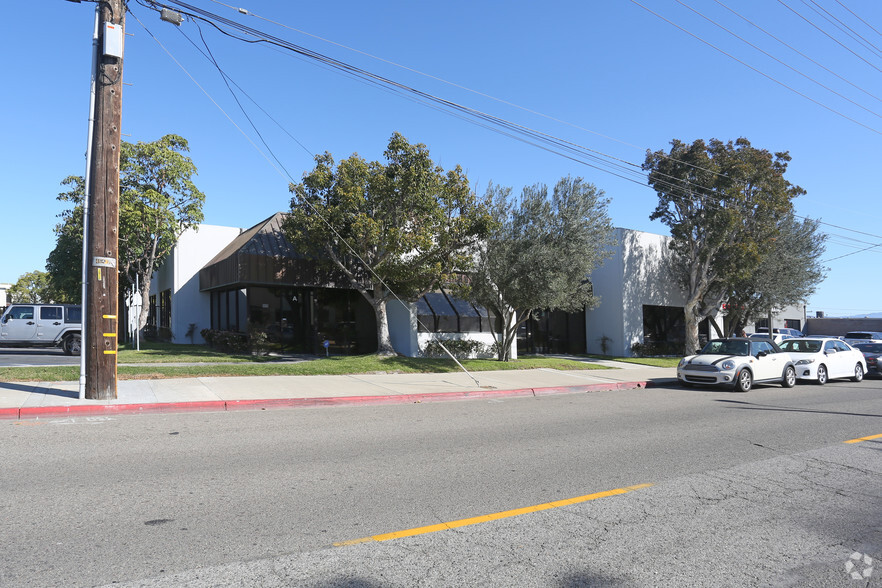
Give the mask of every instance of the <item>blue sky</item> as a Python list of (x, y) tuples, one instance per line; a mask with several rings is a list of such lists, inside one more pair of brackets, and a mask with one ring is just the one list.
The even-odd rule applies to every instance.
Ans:
[[(748, 138), (754, 146), (792, 155), (787, 178), (808, 191), (796, 201), (797, 214), (826, 222), (828, 274), (807, 308), (836, 316), (882, 312), (879, 248), (857, 251), (882, 243), (878, 173), (882, 126), (882, 19), (882, 5), (872, 0), (696, 0), (582, 1), (518, 2), (307, 2), (239, 0), (247, 16), (216, 0), (189, 0), (190, 4), (395, 81), (638, 166), (648, 150), (666, 149), (671, 139)], [(269, 147), (295, 180), (312, 167), (312, 154), (329, 150), (338, 160), (353, 153), (378, 160), (393, 131), (428, 146), (435, 161), (447, 168), (460, 164), (481, 194), (490, 181), (516, 188), (540, 182), (551, 185), (564, 175), (582, 176), (611, 197), (610, 214), (616, 226), (667, 234), (665, 225), (648, 220), (658, 198), (648, 187), (532, 146), (281, 50), (228, 38), (203, 22), (200, 30), (219, 65), (281, 128), (245, 97), (239, 97)], [(0, 282), (13, 282), (23, 273), (44, 267), (62, 205), (55, 200), (64, 176), (84, 173), (94, 3), (44, 0), (39, 14), (3, 21), (2, 50), (6, 82), (1, 94), (3, 131), (0, 183), (4, 214), (0, 238)], [(197, 184), (207, 197), (204, 213), (207, 224), (247, 227), (289, 206), (288, 178), (267, 161), (268, 154), (214, 68), (189, 40), (204, 49), (196, 23), (187, 19), (180, 28), (160, 21), (157, 13), (131, 0), (124, 53), (123, 132), (127, 141), (151, 141), (171, 132), (187, 138), (198, 171)], [(771, 55), (766, 55), (706, 20), (699, 12)], [(793, 50), (837, 73), (832, 75)]]

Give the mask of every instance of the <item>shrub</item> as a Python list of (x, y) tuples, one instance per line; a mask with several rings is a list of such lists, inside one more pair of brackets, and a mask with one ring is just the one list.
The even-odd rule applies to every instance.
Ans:
[(142, 335), (145, 340), (154, 341), (169, 342), (173, 340), (173, 334), (170, 328), (166, 327), (159, 327), (148, 325), (142, 331)]
[(458, 359), (465, 359), (478, 356), (487, 355), (490, 353), (488, 346), (479, 341), (471, 340), (452, 339), (443, 341), (433, 340), (428, 342), (420, 352), (421, 357), (432, 358), (449, 357), (441, 345), (447, 348), (454, 357)]
[(634, 343), (631, 347), (631, 351), (635, 356), (640, 357), (675, 356), (682, 354), (683, 348), (683, 342), (678, 342), (658, 341), (656, 342)]
[(211, 347), (218, 350), (230, 353), (247, 353), (250, 349), (250, 344), (248, 335), (244, 333), (231, 331), (225, 331), (210, 329), (204, 329), (200, 332), (207, 344)]
[(263, 330), (253, 326), (249, 326), (248, 335), (248, 343), (251, 351), (259, 355), (266, 355), (269, 350), (269, 345), (267, 333)]

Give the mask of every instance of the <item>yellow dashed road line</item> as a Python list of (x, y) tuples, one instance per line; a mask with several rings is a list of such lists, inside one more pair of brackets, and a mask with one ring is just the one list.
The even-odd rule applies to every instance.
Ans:
[(653, 486), (647, 483), (587, 495), (568, 499), (562, 500), (475, 517), (409, 529), (390, 533), (375, 535), (358, 539), (334, 543), (333, 546), (344, 546), (373, 541), (384, 541), (429, 533), (488, 522), (540, 511), (627, 493), (636, 490)]
[(871, 440), (882, 438), (882, 434), (879, 434), (875, 435), (859, 438), (846, 441), (843, 443), (847, 443), (851, 444)]

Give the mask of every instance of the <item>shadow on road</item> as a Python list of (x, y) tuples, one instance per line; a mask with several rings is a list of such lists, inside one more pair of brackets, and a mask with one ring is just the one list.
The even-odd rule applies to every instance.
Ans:
[(805, 408), (781, 406), (758, 404), (744, 401), (723, 399), (718, 399), (714, 401), (735, 405), (730, 408), (749, 410), (760, 410), (790, 412), (798, 412), (824, 414), (829, 414), (847, 416), (857, 416), (882, 418), (882, 415), (878, 414), (861, 413), (811, 409)]

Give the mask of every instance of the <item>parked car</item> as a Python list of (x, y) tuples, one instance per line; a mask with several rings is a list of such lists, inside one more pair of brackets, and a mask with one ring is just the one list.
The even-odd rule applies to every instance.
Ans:
[(0, 318), (0, 346), (61, 347), (67, 355), (81, 355), (81, 307), (77, 305), (47, 304), (21, 304), (17, 303), (9, 306)]
[(765, 333), (753, 333), (747, 336), (748, 338), (755, 339), (769, 340), (771, 339), (774, 343), (779, 344), (783, 341), (788, 339), (793, 338), (791, 335), (779, 333), (774, 333), (772, 337), (770, 338), (767, 332)]
[(853, 332), (848, 332), (844, 337), (844, 341), (850, 345), (855, 345), (861, 343), (882, 343), (882, 333), (878, 332), (864, 331), (855, 331)]
[(792, 359), (767, 337), (760, 338), (739, 338), (710, 340), (698, 354), (683, 358), (679, 363), (677, 370), (677, 377), (681, 385), (688, 387), (694, 384), (727, 385), (732, 387), (737, 391), (746, 392), (750, 390), (754, 383), (780, 383), (788, 389), (796, 384), (796, 372)]
[(860, 382), (867, 371), (867, 363), (862, 353), (845, 342), (836, 338), (819, 339), (815, 338), (796, 338), (785, 341), (780, 345), (781, 349), (789, 354), (796, 368), (797, 378), (814, 381), (823, 386), (829, 379), (838, 378), (850, 378), (856, 382)]
[(854, 347), (862, 353), (865, 359), (867, 368), (867, 374), (882, 376), (882, 365), (880, 365), (880, 357), (882, 357), (882, 343), (857, 343)]
[[(790, 337), (803, 337), (804, 333), (796, 329), (789, 328), (783, 327), (785, 328), (773, 328), (773, 334), (786, 335)], [(768, 334), (768, 327), (758, 327), (755, 332), (759, 333)]]

